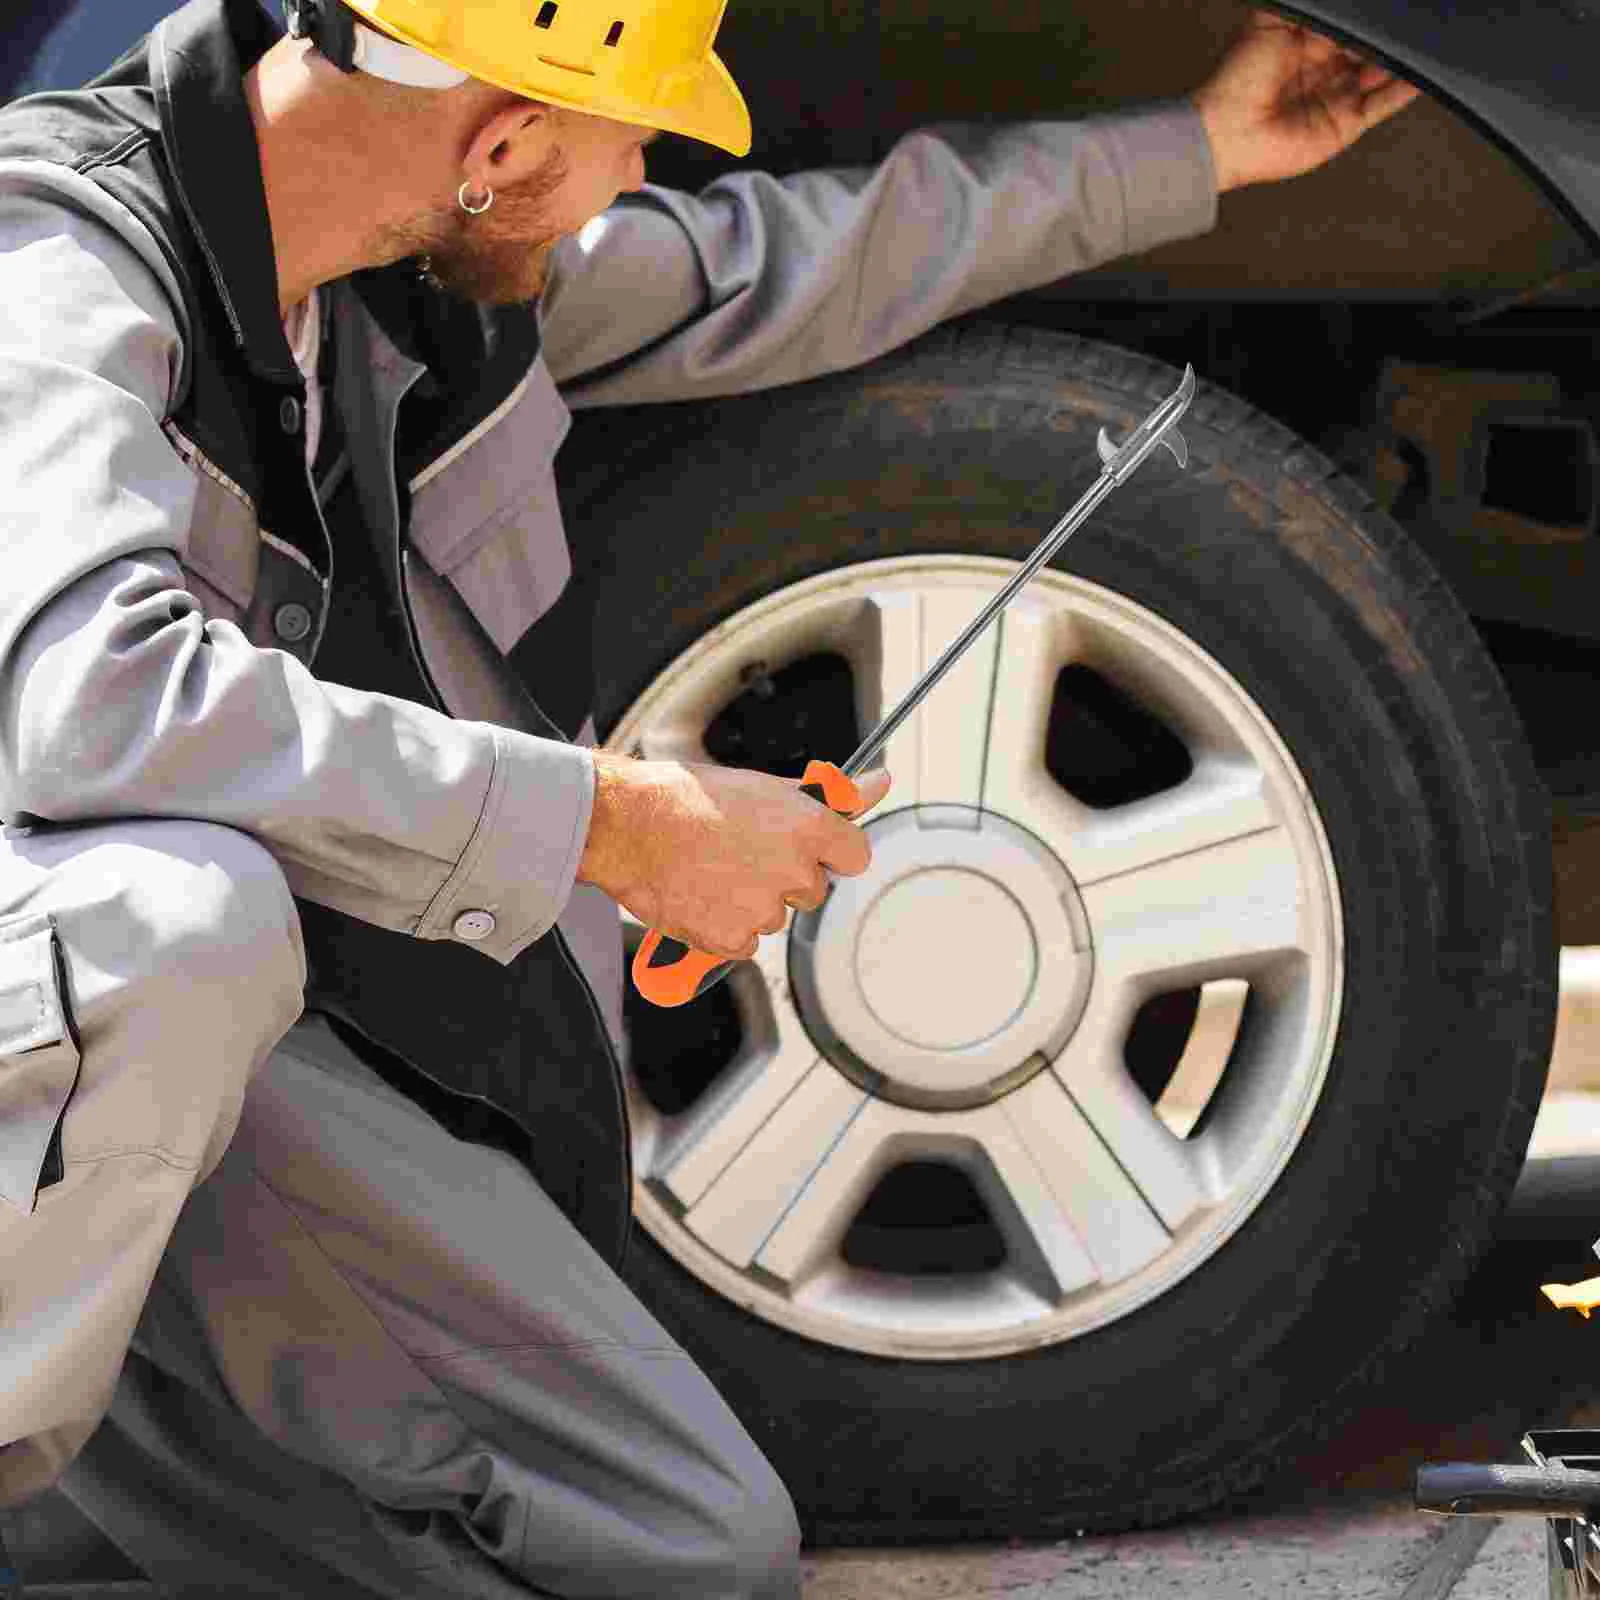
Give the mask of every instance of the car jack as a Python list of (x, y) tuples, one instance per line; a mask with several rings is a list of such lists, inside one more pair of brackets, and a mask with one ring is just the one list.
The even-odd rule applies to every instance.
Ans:
[[(1547, 1567), (1551, 1600), (1569, 1600), (1600, 1595), (1600, 1429), (1531, 1429), (1520, 1441), (1528, 1464), (1468, 1463), (1422, 1464), (1416, 1473), (1415, 1503), (1419, 1510), (1451, 1516), (1543, 1516), (1546, 1521)], [(1586, 1319), (1600, 1302), (1600, 1276), (1574, 1284), (1544, 1284), (1540, 1290), (1557, 1308), (1577, 1310)]]

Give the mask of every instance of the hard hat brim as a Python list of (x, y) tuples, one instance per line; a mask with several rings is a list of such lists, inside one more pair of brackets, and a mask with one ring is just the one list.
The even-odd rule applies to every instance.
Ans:
[(706, 142), (737, 157), (748, 155), (752, 141), (752, 125), (747, 105), (733, 78), (720, 58), (713, 51), (708, 58), (683, 107), (675, 105), (662, 108), (671, 118), (652, 125)]

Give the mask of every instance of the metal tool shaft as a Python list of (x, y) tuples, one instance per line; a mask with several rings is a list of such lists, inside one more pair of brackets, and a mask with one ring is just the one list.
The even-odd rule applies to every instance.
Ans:
[(1049, 561), (1100, 504), (1158, 445), (1167, 445), (1182, 466), (1188, 457), (1181, 437), (1168, 433), (1187, 409), (1195, 389), (1194, 369), (1187, 367), (1180, 388), (1152, 412), (1120, 447), (1112, 447), (1102, 429), (1098, 446), (1104, 463), (1100, 477), (1043, 538), (1013, 578), (987, 603), (888, 715), (874, 728), (841, 767), (845, 775), (852, 778), (861, 773), (929, 693), (1044, 564)]

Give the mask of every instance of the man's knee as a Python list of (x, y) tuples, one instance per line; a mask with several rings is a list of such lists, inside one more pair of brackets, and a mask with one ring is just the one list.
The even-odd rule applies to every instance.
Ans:
[(157, 824), (166, 836), (157, 843), (140, 888), (155, 897), (151, 925), (164, 958), (181, 963), (186, 985), (211, 984), (247, 1013), (250, 1021), (272, 1022), (286, 1013), (285, 1028), (299, 1011), (306, 973), (299, 918), (281, 868), (264, 846), (239, 831), (215, 824)]
[(293, 1021), (306, 980), (306, 964), (293, 897), (272, 854), (247, 835), (209, 822), (141, 821), (99, 831), (99, 840), (61, 869), (69, 879), (55, 915), (69, 961), (85, 971), (85, 985), (95, 989), (87, 973), (102, 974), (142, 1002), (176, 1006), (209, 1031), (223, 1035), (246, 1034)]
[(19, 911), (49, 911), (61, 949), (67, 984), (66, 1007), (76, 1026), (85, 1065), (63, 1129), (67, 1158), (87, 1159), (123, 1148), (154, 1148), (210, 1171), (232, 1133), (249, 1076), (302, 1010), (305, 972), (298, 917), (282, 872), (266, 848), (234, 829), (188, 821), (143, 820), (89, 828), (62, 829), (19, 841), (11, 849), (15, 871), (0, 874), (0, 887), (28, 884)]
[(758, 1467), (747, 1467), (742, 1475), (741, 1490), (720, 1518), (722, 1538), (729, 1560), (725, 1583), (709, 1592), (745, 1600), (797, 1600), (799, 1593), (799, 1548), (801, 1536), (792, 1499), (779, 1478), (763, 1458)]

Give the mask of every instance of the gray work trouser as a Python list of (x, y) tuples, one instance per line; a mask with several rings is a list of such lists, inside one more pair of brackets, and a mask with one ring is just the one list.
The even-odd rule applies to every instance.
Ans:
[[(238, 1595), (569, 1596), (786, 1600), (798, 1594), (798, 1531), (784, 1487), (710, 1384), (511, 1157), (458, 1140), (368, 1070), (315, 1015), (300, 1019), (304, 970), (293, 903), (273, 858), (239, 832), (202, 824), (146, 820), (0, 840), (0, 1502), (17, 1502), (54, 1480), (162, 1587)], [(61, 1099), (59, 1182), (50, 1183), (51, 1143)]]

